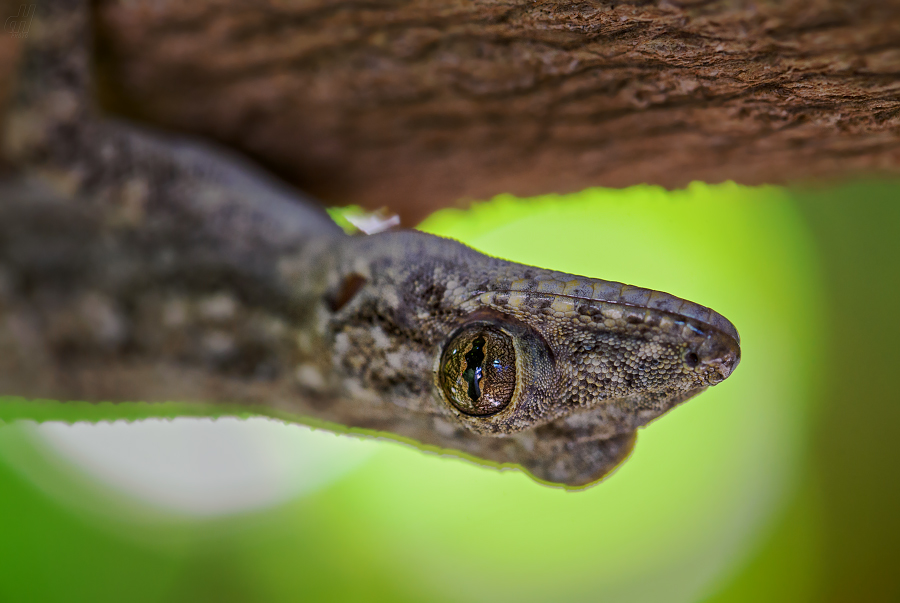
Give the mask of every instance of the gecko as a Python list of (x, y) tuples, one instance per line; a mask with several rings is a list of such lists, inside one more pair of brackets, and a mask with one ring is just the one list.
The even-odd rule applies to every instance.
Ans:
[(659, 291), (515, 263), (483, 254), (452, 240), (403, 228), (364, 236), (347, 236), (317, 204), (235, 153), (204, 142), (155, 131), (103, 115), (92, 96), (89, 9), (86, 0), (46, 0), (37, 6), (27, 38), (21, 39), (15, 90), (5, 112), (3, 151), (7, 165), (0, 186), (0, 394), (125, 404), (183, 400), (304, 422), (314, 420), (403, 441), (500, 467), (516, 467), (543, 483), (578, 488), (597, 483), (630, 455), (638, 429), (730, 375), (740, 361), (740, 338), (734, 325), (712, 309)]

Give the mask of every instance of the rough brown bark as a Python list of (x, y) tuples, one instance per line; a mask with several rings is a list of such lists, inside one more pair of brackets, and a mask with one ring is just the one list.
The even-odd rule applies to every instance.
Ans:
[(209, 135), (245, 150), (297, 184), (329, 202), (393, 207), (410, 223), (443, 204), (505, 192), (524, 194), (575, 190), (591, 185), (621, 186), (646, 182), (678, 187), (694, 179), (775, 182), (864, 171), (892, 171), (900, 167), (900, 3), (896, 0), (713, 0), (552, 2), (515, 0), (274, 0), (248, 3), (240, 0), (198, 0), (183, 3), (160, 0), (99, 0), (98, 18), (104, 94), (113, 109), (181, 130)]

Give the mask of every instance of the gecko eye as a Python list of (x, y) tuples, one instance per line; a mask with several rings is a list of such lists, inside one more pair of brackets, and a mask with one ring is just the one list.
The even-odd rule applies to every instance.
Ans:
[(516, 353), (510, 335), (495, 327), (482, 324), (466, 329), (453, 338), (446, 347), (440, 361), (440, 384), (446, 396), (456, 408), (467, 415), (482, 416), (494, 414), (506, 408), (512, 399), (516, 384)]

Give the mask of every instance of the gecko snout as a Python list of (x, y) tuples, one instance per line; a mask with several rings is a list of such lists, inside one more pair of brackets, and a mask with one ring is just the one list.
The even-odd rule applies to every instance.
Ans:
[(741, 357), (739, 344), (729, 335), (716, 330), (708, 336), (698, 349), (688, 351), (685, 355), (684, 363), (688, 366), (694, 365), (700, 371), (709, 385), (716, 385), (730, 376), (739, 363)]

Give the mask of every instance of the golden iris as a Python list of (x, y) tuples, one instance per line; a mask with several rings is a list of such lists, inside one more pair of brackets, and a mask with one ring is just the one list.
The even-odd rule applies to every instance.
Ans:
[(482, 416), (494, 414), (506, 408), (512, 399), (516, 384), (516, 353), (510, 336), (499, 328), (489, 325), (473, 325), (458, 333), (445, 348), (440, 365), (440, 384), (446, 396), (455, 407), (467, 415)]

